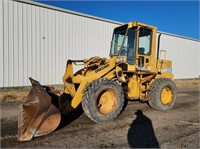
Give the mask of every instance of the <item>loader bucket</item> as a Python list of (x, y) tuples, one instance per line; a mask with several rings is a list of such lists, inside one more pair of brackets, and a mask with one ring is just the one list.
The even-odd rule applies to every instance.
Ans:
[(60, 112), (52, 102), (52, 98), (48, 93), (43, 86), (41, 86), (39, 82), (30, 78), (30, 80), (32, 84), (32, 88), (27, 97), (20, 106), (20, 112), (18, 118), (18, 141), (27, 141), (32, 139), (33, 137), (40, 136), (50, 133), (55, 130), (58, 126), (61, 120), (61, 116)]

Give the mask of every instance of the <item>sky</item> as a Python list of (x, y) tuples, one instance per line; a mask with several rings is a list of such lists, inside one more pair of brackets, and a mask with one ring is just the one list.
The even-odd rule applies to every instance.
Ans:
[(60, 1), (46, 0), (36, 0), (39, 2), (50, 5), (70, 10), (91, 15), (108, 19), (113, 20), (119, 22), (125, 22), (123, 23), (134, 21), (138, 21), (147, 24), (153, 25), (157, 27), (159, 31), (166, 32), (183, 36), (196, 39), (200, 39), (200, 9), (199, 11), (200, 5), (200, 0), (176, 1), (143, 1), (145, 0), (139, 1), (132, 0), (126, 1), (108, 1), (103, 0), (93, 1), (89, 0), (85, 1), (84, 0), (80, 1), (70, 1), (64, 0)]

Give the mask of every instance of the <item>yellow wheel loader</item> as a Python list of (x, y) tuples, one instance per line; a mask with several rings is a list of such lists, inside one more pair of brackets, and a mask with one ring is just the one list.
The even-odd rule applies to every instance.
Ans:
[[(113, 34), (110, 52), (110, 58), (93, 57), (89, 59), (77, 60), (68, 60), (65, 73), (63, 77), (64, 88), (64, 92), (60, 93), (56, 90), (47, 86), (43, 86), (37, 81), (31, 78), (32, 88), (28, 96), (20, 107), (20, 111), (18, 123), (18, 141), (26, 141), (30, 140), (34, 137), (47, 134), (55, 130), (58, 126), (61, 120), (61, 116), (74, 110), (81, 104), (84, 112), (90, 119), (98, 123), (102, 123), (111, 121), (117, 117), (122, 111), (125, 105), (126, 100), (133, 100), (138, 99), (141, 101), (148, 103), (148, 105), (154, 109), (162, 111), (170, 109), (174, 104), (176, 97), (176, 87), (173, 81), (172, 67), (172, 63), (170, 60), (166, 60), (166, 51), (159, 49), (161, 33), (158, 37), (157, 48), (156, 47), (156, 35), (157, 29), (156, 27), (144, 24), (134, 21), (115, 28)], [(84, 66), (80, 70), (74, 73), (73, 65), (81, 64)]]

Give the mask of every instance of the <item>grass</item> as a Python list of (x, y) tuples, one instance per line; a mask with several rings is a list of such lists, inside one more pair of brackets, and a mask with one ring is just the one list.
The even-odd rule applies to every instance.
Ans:
[[(26, 87), (12, 87), (0, 88), (0, 102), (9, 102), (22, 101), (26, 98), (32, 87), (30, 86)], [(63, 89), (63, 85), (58, 85), (56, 86), (52, 86), (54, 87), (60, 91), (61, 92), (63, 91), (60, 89)]]
[(29, 89), (12, 88), (7, 89), (9, 88), (5, 89), (0, 89), (0, 102), (8, 102), (21, 101), (28, 95)]
[(7, 101), (14, 100), (18, 97), (16, 95), (8, 94), (3, 96), (3, 101)]
[[(4, 88), (0, 88), (0, 102), (10, 102), (21, 101), (26, 98), (31, 88), (31, 86), (27, 87), (14, 87)], [(196, 86), (200, 87), (200, 79), (193, 79), (189, 80), (189, 79), (187, 80), (175, 80), (175, 82), (177, 86), (177, 87), (181, 88), (182, 87), (196, 87)], [(62, 92), (63, 86), (64, 85), (56, 85), (58, 86), (54, 86), (54, 87)]]

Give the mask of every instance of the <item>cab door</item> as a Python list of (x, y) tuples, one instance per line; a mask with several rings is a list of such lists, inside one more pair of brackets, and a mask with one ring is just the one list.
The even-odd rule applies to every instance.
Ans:
[(137, 58), (138, 62), (137, 60), (137, 66), (136, 66), (138, 70), (143, 70), (150, 71), (151, 61), (152, 45), (151, 47), (152, 43), (152, 30), (146, 27), (140, 27), (138, 35), (138, 45)]

